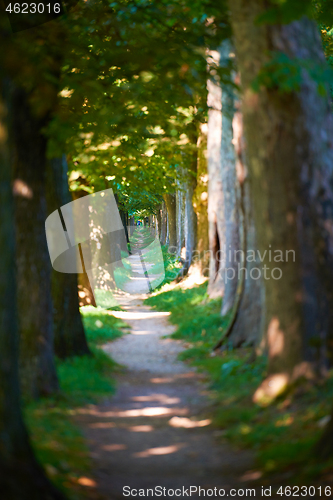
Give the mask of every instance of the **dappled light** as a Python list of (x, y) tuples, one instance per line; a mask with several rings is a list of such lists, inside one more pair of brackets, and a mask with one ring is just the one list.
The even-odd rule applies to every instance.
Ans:
[(162, 447), (152, 448), (145, 450), (141, 452), (134, 453), (134, 457), (140, 458), (144, 458), (152, 456), (168, 455), (174, 453), (175, 453), (181, 448), (185, 445), (183, 444), (177, 444), (179, 445), (174, 445)]
[(116, 317), (120, 318), (124, 320), (148, 319), (159, 317), (166, 317), (170, 315), (170, 312), (160, 312), (152, 311), (142, 312), (120, 311), (113, 311), (109, 313), (113, 315)]
[(97, 485), (97, 484), (93, 479), (86, 477), (81, 477), (77, 479), (77, 483), (83, 486), (92, 487), (96, 487)]
[(126, 445), (122, 444), (112, 444), (110, 445), (104, 445), (103, 444), (102, 449), (109, 452), (125, 450), (127, 449)]
[(33, 192), (32, 190), (27, 183), (20, 179), (15, 179), (13, 183), (13, 194), (16, 196), (22, 196), (20, 197), (31, 199), (33, 196)]
[(259, 404), (265, 405), (270, 403), (286, 390), (290, 379), (290, 376), (286, 373), (282, 373), (276, 374), (270, 376), (264, 380), (255, 392), (253, 396), (253, 401)]
[(134, 432), (152, 432), (154, 429), (154, 427), (150, 425), (138, 425), (136, 426), (132, 426), (128, 428), (129, 431)]
[(277, 356), (283, 353), (284, 345), (285, 342), (284, 337), (284, 332), (280, 328), (280, 322), (278, 318), (272, 318), (268, 325), (267, 332), (267, 339), (269, 351), (269, 355), (272, 357)]
[(169, 404), (171, 405), (176, 404), (180, 402), (180, 399), (178, 398), (173, 397), (169, 397), (165, 394), (152, 394), (148, 396), (136, 396), (131, 399), (134, 401), (145, 402), (158, 401), (163, 404)]
[(209, 425), (213, 422), (209, 419), (207, 419), (199, 421), (194, 421), (187, 418), (176, 417), (172, 417), (169, 421), (169, 425), (173, 427), (193, 428), (200, 427), (204, 427)]

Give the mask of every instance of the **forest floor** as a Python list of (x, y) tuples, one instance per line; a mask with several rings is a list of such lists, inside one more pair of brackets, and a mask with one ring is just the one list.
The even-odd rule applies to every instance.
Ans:
[[(105, 345), (103, 349), (118, 363), (126, 367), (117, 376), (117, 393), (108, 400), (81, 409), (78, 420), (87, 440), (93, 462), (93, 475), (99, 491), (108, 499), (124, 498), (130, 489), (138, 490), (159, 487), (173, 490), (193, 487), (225, 489), (227, 497), (231, 488), (246, 488), (246, 478), (252, 465), (252, 454), (248, 451), (232, 449), (230, 445), (217, 439), (220, 432), (212, 426), (209, 416), (209, 409), (212, 404), (203, 375), (176, 358), (184, 349), (179, 341), (164, 337), (173, 333), (176, 328), (167, 321), (169, 313), (153, 311), (150, 307), (142, 304), (147, 295), (134, 293), (143, 289), (146, 278), (144, 272), (140, 273), (138, 255), (132, 255), (129, 260), (137, 272), (130, 284), (131, 294), (119, 295), (118, 300), (122, 310), (111, 313), (126, 322), (131, 328), (131, 333)], [(198, 498), (193, 489), (191, 497)], [(186, 491), (179, 496), (186, 498)], [(158, 498), (150, 493), (149, 498)]]

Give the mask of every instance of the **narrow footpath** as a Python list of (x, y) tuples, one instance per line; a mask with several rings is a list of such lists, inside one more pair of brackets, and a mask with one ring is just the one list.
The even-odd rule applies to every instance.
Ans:
[[(192, 485), (192, 498), (200, 498), (194, 488), (225, 490), (225, 497), (242, 498), (229, 489), (251, 487), (245, 482), (253, 466), (251, 453), (235, 451), (225, 442), (221, 441), (221, 433), (212, 427), (209, 417), (210, 400), (203, 376), (176, 358), (183, 348), (180, 342), (164, 337), (174, 332), (174, 326), (168, 323), (168, 312), (157, 312), (142, 304), (147, 295), (134, 293), (132, 282), (131, 293), (119, 296), (118, 300), (123, 310), (112, 313), (121, 318), (130, 326), (130, 333), (104, 346), (104, 350), (116, 361), (125, 367), (124, 371), (117, 375), (117, 393), (108, 401), (87, 407), (81, 414), (79, 420), (87, 439), (94, 465), (93, 473), (100, 492), (108, 499), (144, 497), (138, 490), (144, 490), (147, 498), (168, 498), (167, 490), (178, 490), (174, 495), (186, 499)], [(138, 290), (142, 289), (145, 275), (138, 272), (135, 281)], [(164, 496), (163, 490), (156, 490), (154, 495), (146, 489), (166, 488)], [(137, 255), (132, 255), (133, 266), (137, 265)]]

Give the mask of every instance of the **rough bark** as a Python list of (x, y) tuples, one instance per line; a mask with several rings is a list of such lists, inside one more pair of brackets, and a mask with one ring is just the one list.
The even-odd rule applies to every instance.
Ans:
[[(237, 269), (239, 289), (234, 291), (234, 303), (237, 307), (235, 319), (230, 335), (230, 341), (233, 346), (250, 345), (258, 346), (262, 339), (264, 314), (264, 297), (263, 280), (258, 276), (257, 267), (257, 261), (249, 258), (256, 250), (256, 241), (252, 202), (250, 194), (248, 173), (245, 162), (245, 147), (243, 135), (243, 126), (242, 115), (239, 109), (239, 102), (237, 102), (233, 122), (233, 142), (236, 157), (235, 161), (236, 181), (239, 186), (236, 204), (238, 208), (239, 234), (236, 240), (235, 233), (235, 228), (231, 226), (227, 227), (227, 239), (233, 243), (229, 244), (235, 249), (237, 239), (239, 244), (238, 248), (242, 251), (242, 257), (239, 262), (239, 267), (244, 270)], [(239, 304), (237, 304), (237, 293), (240, 293)], [(235, 263), (236, 259), (230, 258), (231, 262)], [(228, 230), (232, 231), (229, 238)]]
[[(230, 0), (229, 4), (242, 85), (244, 129), (247, 146), (247, 157), (258, 245), (262, 256), (266, 252), (263, 262), (271, 274), (272, 268), (279, 268), (282, 273), (281, 279), (265, 279), (266, 297), (266, 320), (265, 335), (269, 356), (268, 375), (280, 375), (270, 379), (256, 393), (256, 399), (280, 392), (290, 380), (307, 374), (308, 364), (304, 361), (315, 361), (316, 353), (311, 341), (326, 338), (332, 332), (329, 311), (332, 307), (332, 293), (328, 284), (332, 279), (332, 194), (331, 190), (333, 155), (332, 143), (329, 138), (332, 134), (332, 114), (328, 98), (318, 95), (315, 82), (304, 71), (300, 91), (282, 92), (278, 86), (267, 88), (262, 86), (256, 94), (252, 88), (252, 82), (269, 59), (269, 51), (281, 51), (289, 56), (324, 64), (321, 42), (315, 23), (306, 18), (284, 25), (260, 25), (255, 21), (265, 8), (261, 0)], [(274, 263), (270, 257), (269, 249), (282, 251), (284, 261)], [(295, 252), (295, 260), (291, 255), (287, 260), (286, 253), (289, 249)]]
[[(211, 298), (223, 296), (224, 292), (224, 284), (222, 268), (226, 265), (222, 258), (222, 250), (225, 246), (224, 194), (222, 189), (221, 158), (222, 116), (222, 99), (221, 86), (212, 80), (208, 80), (207, 84), (208, 92), (208, 98), (207, 103), (209, 108), (208, 115), (208, 138), (207, 145), (209, 182), (208, 183), (208, 215), (210, 263), (208, 293)], [(220, 52), (211, 50), (210, 55), (211, 60), (218, 65), (220, 58)]]
[[(246, 257), (255, 250), (255, 232), (252, 206), (249, 192), (248, 177), (245, 162), (245, 148), (243, 136), (242, 116), (239, 107), (239, 102), (236, 98), (234, 89), (229, 85), (221, 84), (221, 102), (222, 103), (220, 169), (223, 197), (223, 205), (225, 225), (225, 243), (222, 249), (220, 271), (224, 285), (224, 293), (221, 314), (230, 316), (229, 323), (220, 340), (214, 348), (220, 347), (227, 339), (234, 347), (257, 344), (261, 338), (262, 320), (262, 302), (261, 284), (262, 280), (258, 279), (255, 273), (256, 262)], [(227, 64), (233, 51), (230, 40), (225, 40), (220, 47), (220, 66)]]
[(168, 214), (168, 223), (169, 245), (169, 252), (173, 254), (177, 251), (177, 242), (176, 219), (176, 198), (174, 194), (168, 193), (163, 196)]
[[(77, 274), (62, 273), (52, 270), (52, 277), (53, 318), (54, 322), (54, 344), (55, 354), (61, 358), (76, 356), (85, 355), (90, 353), (79, 309), (78, 294), (78, 281)], [(66, 156), (49, 160), (48, 175), (47, 193), (48, 211), (49, 214), (59, 209), (64, 205), (73, 201), (69, 191), (67, 172), (67, 165)]]
[[(18, 313), (15, 267), (15, 240), (13, 210), (14, 212), (10, 173), (11, 167), (7, 145), (8, 134), (6, 121), (7, 107), (0, 96), (0, 241), (0, 396), (0, 489), (2, 498), (9, 500), (38, 500), (42, 498), (46, 500), (64, 500), (64, 498), (47, 479), (41, 467), (37, 462), (32, 450), (22, 416), (20, 404), (19, 372), (18, 363), (19, 353), (18, 346), (19, 342), (17, 317)], [(0, 95), (2, 90), (0, 81)]]
[(45, 123), (34, 116), (28, 104), (27, 96), (23, 90), (13, 87), (10, 91), (11, 141), (12, 158), (14, 167), (14, 184), (17, 254), (17, 274), (20, 341), (20, 365), (22, 389), (26, 396), (35, 398), (52, 394), (59, 389), (55, 366), (53, 344), (53, 318), (51, 288), (51, 266), (45, 234), (46, 206), (45, 189), (46, 175), (46, 138), (40, 133)]

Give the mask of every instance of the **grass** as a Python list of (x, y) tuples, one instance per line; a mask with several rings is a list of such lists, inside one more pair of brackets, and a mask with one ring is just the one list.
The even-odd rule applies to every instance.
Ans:
[(98, 304), (99, 308), (113, 310), (119, 310), (121, 309), (118, 304), (117, 300), (115, 299), (113, 294), (111, 290), (106, 290), (95, 288), (94, 291), (96, 302)]
[(96, 308), (92, 306), (86, 306), (81, 308), (81, 312), (83, 319), (87, 340), (93, 345), (99, 345), (116, 339), (123, 335), (123, 330), (125, 326), (124, 322), (120, 319), (115, 317), (107, 311), (100, 308)]
[[(179, 258), (173, 255), (168, 252), (168, 246), (166, 245), (161, 247), (162, 254), (163, 260), (163, 264), (157, 261), (154, 266), (149, 269), (149, 274), (163, 274), (163, 265), (164, 267), (164, 280), (157, 279), (156, 282), (152, 281), (152, 286), (154, 293), (161, 289), (165, 284), (170, 283), (175, 280), (178, 276), (181, 268), (181, 264)], [(156, 260), (157, 249), (155, 248), (150, 256), (148, 252), (145, 256), (147, 262), (151, 257), (152, 261)]]
[(94, 483), (91, 474), (91, 463), (86, 443), (78, 426), (74, 420), (80, 407), (98, 402), (101, 398), (110, 397), (114, 392), (115, 386), (111, 375), (120, 367), (98, 347), (102, 344), (111, 341), (122, 335), (125, 324), (119, 319), (112, 316), (108, 311), (90, 306), (81, 308), (82, 316), (87, 337), (93, 356), (76, 357), (66, 360), (57, 360), (57, 369), (61, 390), (57, 396), (28, 403), (24, 409), (25, 418), (37, 457), (44, 467), (48, 475), (58, 488), (65, 492), (69, 500), (90, 499), (97, 498), (93, 487)]
[(216, 356), (212, 356), (212, 347), (221, 336), (229, 318), (220, 318), (221, 300), (207, 300), (207, 283), (187, 290), (177, 289), (161, 293), (147, 299), (146, 304), (161, 310), (171, 312), (171, 322), (177, 325), (177, 329), (171, 337), (183, 340), (187, 348), (179, 357), (207, 374), (213, 398), (211, 410), (214, 425), (221, 430), (222, 435), (239, 448), (249, 448), (255, 451), (257, 469), (263, 474), (261, 481), (274, 476), (287, 478), (289, 484), (308, 484), (312, 481), (325, 481), (328, 477), (332, 480), (333, 460), (324, 463), (319, 461), (313, 454), (313, 446), (322, 431), (318, 424), (319, 420), (331, 413), (331, 403), (333, 396), (333, 373), (320, 385), (309, 384), (300, 387), (286, 398), (280, 398), (273, 404), (264, 408), (253, 403), (252, 395), (266, 375), (266, 359), (262, 357), (253, 358), (253, 352), (248, 348), (234, 350), (228, 347)]
[[(154, 242), (149, 250), (144, 253), (144, 260), (146, 264), (153, 263), (153, 265), (148, 267), (148, 276), (159, 275), (156, 279), (151, 281), (151, 285), (154, 292), (158, 291), (162, 286), (173, 281), (178, 277), (181, 266), (179, 258), (174, 256), (168, 252), (168, 246), (166, 245), (161, 247), (158, 243)], [(131, 280), (132, 271), (130, 263), (128, 259), (124, 258), (122, 259), (124, 267), (116, 268), (115, 271), (115, 278), (116, 284), (119, 289), (124, 290), (126, 284)], [(164, 271), (164, 277), (162, 280), (163, 274)], [(161, 257), (161, 252), (162, 254), (162, 260)]]

